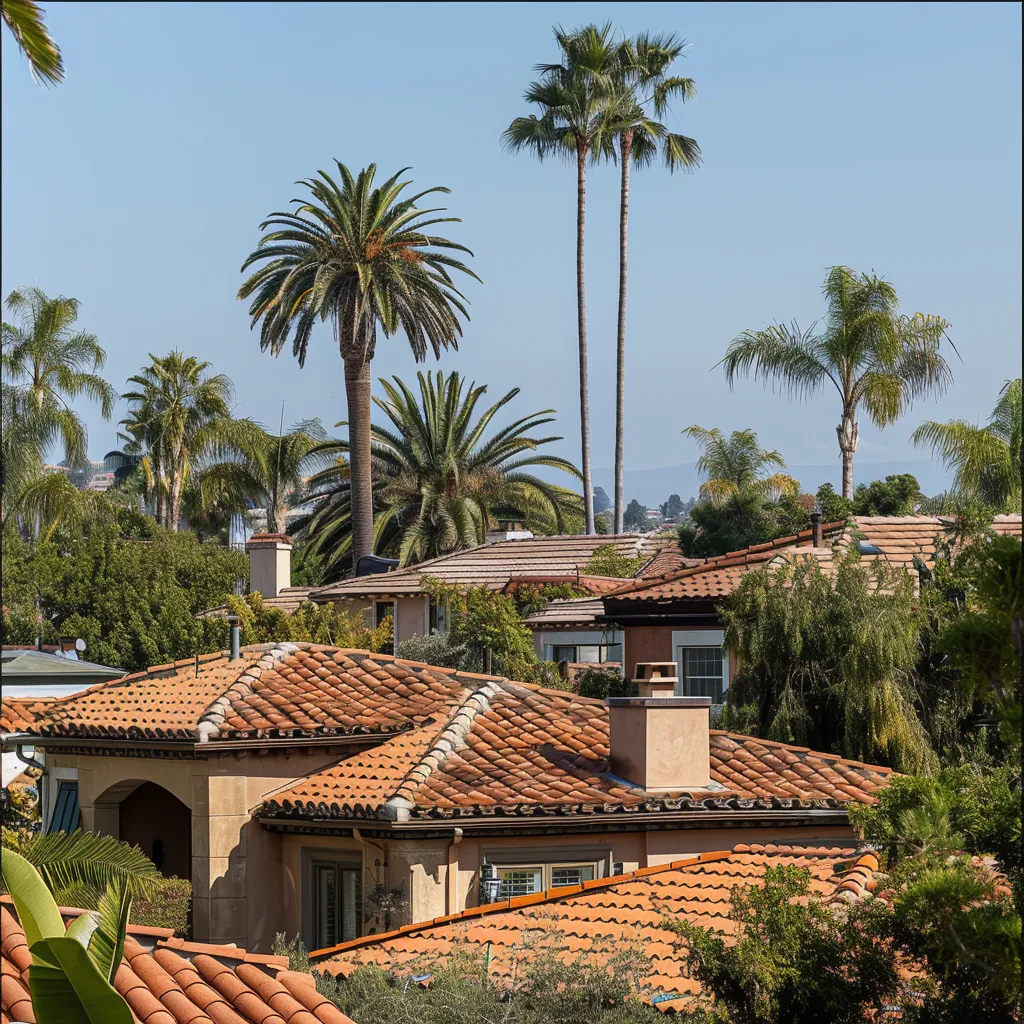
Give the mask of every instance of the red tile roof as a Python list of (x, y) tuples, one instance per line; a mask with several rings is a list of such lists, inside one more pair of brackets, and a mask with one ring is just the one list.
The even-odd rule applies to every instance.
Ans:
[[(353, 1024), (350, 1018), (316, 991), (313, 976), (288, 970), (285, 957), (257, 956), (237, 948), (190, 943), (170, 937), (167, 930), (130, 926), (122, 961), (113, 981), (140, 1024), (343, 1024)], [(0, 909), (2, 920), (2, 989), (0, 993), (0, 1024), (36, 1024), (29, 991), (31, 958), (20, 923), (11, 909), (8, 897)], [(76, 917), (84, 911), (61, 909), (66, 919)]]
[(38, 716), (46, 712), (51, 706), (55, 698), (3, 698), (0, 702), (0, 733), (11, 733), (29, 730)]
[(45, 736), (163, 740), (211, 740), (387, 734), (421, 725), (462, 694), (463, 686), (454, 671), (369, 653), (308, 644), (283, 644), (246, 648), (237, 662), (219, 654), (201, 657), (197, 673), (194, 660), (161, 666), (51, 702), (44, 713), (37, 714), (30, 730)]
[(603, 702), (491, 677), (477, 677), (480, 685), (449, 710), (447, 723), (428, 741), (427, 730), (310, 775), (266, 797), (260, 812), (264, 817), (334, 820), (361, 817), (370, 812), (387, 819), (600, 814), (643, 811), (840, 808), (852, 802), (870, 802), (891, 777), (891, 770), (793, 746), (714, 730), (710, 732), (711, 781), (707, 789), (654, 795), (609, 773), (608, 712)]
[(705, 854), (612, 877), (471, 909), (380, 935), (368, 936), (313, 954), (322, 958), (316, 969), (347, 976), (360, 965), (375, 964), (400, 976), (423, 975), (457, 948), (474, 954), (489, 950), (489, 971), (497, 980), (507, 980), (517, 962), (540, 951), (552, 951), (566, 963), (582, 955), (597, 965), (635, 944), (649, 960), (649, 972), (642, 981), (647, 998), (662, 1009), (682, 1009), (700, 994), (699, 984), (688, 976), (685, 941), (660, 926), (666, 915), (734, 935), (737, 926), (730, 916), (730, 897), (734, 886), (762, 883), (767, 868), (787, 864), (809, 870), (812, 893), (834, 907), (865, 896), (877, 886), (878, 855), (838, 846), (735, 846), (732, 851)]

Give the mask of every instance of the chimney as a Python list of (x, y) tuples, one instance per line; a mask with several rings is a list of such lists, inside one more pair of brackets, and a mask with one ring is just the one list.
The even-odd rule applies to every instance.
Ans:
[(711, 698), (673, 696), (676, 682), (675, 663), (642, 663), (637, 665), (637, 683), (640, 695), (636, 697), (609, 698), (605, 701), (609, 711), (611, 772), (652, 793), (706, 789), (710, 783), (709, 717)]
[(264, 599), (278, 596), (282, 590), (291, 586), (290, 575), (290, 565), (292, 540), (288, 535), (260, 533), (252, 536), (246, 544), (250, 568), (250, 592), (258, 591)]
[[(239, 616), (231, 614), (226, 617), (230, 627), (230, 660), (234, 661), (240, 659), (240, 620)], [(198, 653), (197, 655), (197, 676), (198, 674)]]
[(812, 547), (819, 548), (823, 546), (823, 538), (821, 518), (821, 512), (815, 511), (810, 513), (810, 517), (812, 533)]

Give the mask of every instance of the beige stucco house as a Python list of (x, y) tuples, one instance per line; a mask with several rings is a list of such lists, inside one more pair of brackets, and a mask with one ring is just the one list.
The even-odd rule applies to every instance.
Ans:
[[(192, 878), (194, 938), (268, 951), (277, 931), (301, 935), (312, 949), (406, 922), (426, 920), (499, 899), (614, 875), (745, 842), (840, 841), (850, 838), (846, 807), (852, 801), (869, 801), (891, 776), (889, 770), (783, 745), (708, 729), (708, 700), (674, 698), (673, 666), (641, 666), (640, 697), (607, 704), (496, 677), (466, 674), (384, 656), (312, 645), (279, 644), (158, 667), (40, 707), (7, 709), (20, 728), (5, 741), (45, 752), (44, 821), (49, 826), (59, 791), (76, 793), (83, 826), (137, 843), (167, 873)], [(404, 898), (387, 921), (373, 897), (392, 889)]]

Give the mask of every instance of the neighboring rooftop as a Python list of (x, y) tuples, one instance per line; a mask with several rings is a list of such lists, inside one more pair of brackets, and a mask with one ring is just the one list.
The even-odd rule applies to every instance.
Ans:
[(585, 574), (586, 567), (597, 548), (611, 544), (620, 556), (655, 558), (665, 542), (648, 535), (623, 535), (570, 535), (537, 537), (498, 541), (442, 556), (392, 572), (349, 579), (314, 590), (311, 596), (316, 601), (375, 595), (399, 596), (421, 594), (424, 576), (463, 587), (478, 586), (501, 589), (517, 577), (539, 577), (568, 583)]
[(0, 663), (0, 673), (7, 682), (36, 681), (49, 677), (61, 681), (72, 676), (93, 681), (105, 680), (124, 676), (124, 670), (79, 659), (66, 657), (53, 648), (41, 650), (31, 647), (12, 647), (4, 646)]
[[(287, 957), (254, 955), (235, 947), (193, 943), (174, 938), (170, 929), (129, 926), (122, 960), (113, 984), (125, 999), (139, 1024), (281, 1024), (353, 1024), (350, 1018), (317, 992), (312, 975), (288, 970)], [(3, 981), (0, 999), (0, 1024), (36, 1024), (28, 983), (31, 956), (9, 898), (4, 895), (0, 913), (2, 920), (2, 961)], [(83, 910), (60, 908), (66, 923), (82, 914)]]
[(367, 936), (312, 954), (319, 959), (317, 969), (346, 976), (361, 965), (375, 964), (400, 977), (428, 982), (431, 971), (455, 950), (486, 956), (490, 975), (506, 981), (523, 959), (542, 951), (554, 951), (567, 964), (582, 956), (598, 967), (634, 944), (649, 961), (649, 972), (642, 981), (647, 999), (663, 1010), (683, 1010), (700, 995), (700, 984), (688, 976), (685, 942), (660, 925), (666, 915), (734, 935), (737, 924), (729, 917), (731, 890), (737, 885), (762, 883), (768, 867), (791, 865), (809, 870), (812, 894), (837, 908), (864, 897), (877, 886), (878, 855), (840, 846), (736, 846), (730, 851), (705, 854), (619, 876), (515, 898), (378, 935)]

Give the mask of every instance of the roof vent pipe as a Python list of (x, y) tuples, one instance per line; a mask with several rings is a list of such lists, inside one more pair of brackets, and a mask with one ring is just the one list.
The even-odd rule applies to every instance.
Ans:
[(810, 517), (812, 534), (812, 541), (813, 547), (818, 548), (823, 547), (823, 536), (821, 520), (822, 516), (820, 512), (815, 511), (810, 513)]
[(235, 615), (228, 615), (227, 620), (230, 625), (230, 661), (239, 660), (240, 656), (240, 623), (239, 616)]

